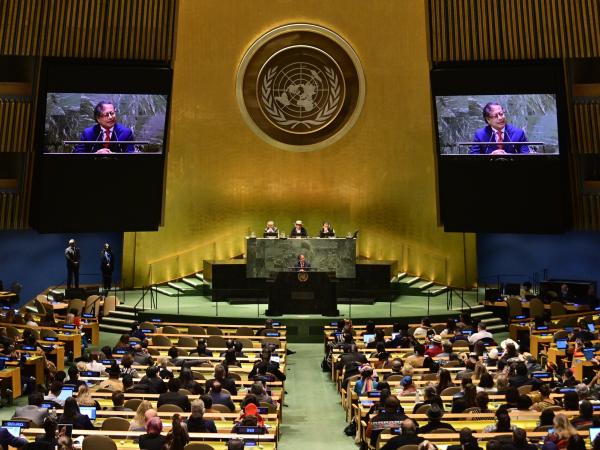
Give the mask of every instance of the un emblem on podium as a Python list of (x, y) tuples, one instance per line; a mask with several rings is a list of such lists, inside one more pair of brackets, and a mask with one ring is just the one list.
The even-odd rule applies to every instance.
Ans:
[(364, 75), (357, 55), (347, 42), (334, 32), (319, 26), (307, 24), (291, 24), (273, 30), (260, 37), (246, 52), (239, 67), (237, 79), (237, 100), (245, 121), (256, 134), (271, 144), (285, 150), (308, 151), (324, 147), (340, 139), (357, 120), (364, 101)]
[(308, 281), (309, 277), (309, 274), (306, 272), (299, 272), (298, 275), (298, 281), (300, 282), (304, 282)]

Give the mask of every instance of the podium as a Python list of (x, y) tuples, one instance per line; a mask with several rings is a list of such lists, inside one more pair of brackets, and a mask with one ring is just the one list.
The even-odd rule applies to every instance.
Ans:
[(266, 312), (266, 316), (279, 316), (283, 314), (320, 314), (326, 316), (338, 316), (339, 312), (337, 308), (336, 291), (337, 278), (328, 272), (308, 271), (304, 272), (290, 271), (273, 272), (267, 282), (267, 287), (269, 302), (269, 306)]

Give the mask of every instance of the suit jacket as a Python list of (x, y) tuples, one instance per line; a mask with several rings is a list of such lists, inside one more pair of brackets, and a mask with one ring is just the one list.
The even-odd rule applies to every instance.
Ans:
[(103, 249), (100, 254), (101, 267), (101, 271), (104, 273), (112, 273), (114, 269), (114, 256), (111, 250), (105, 251), (107, 250)]
[(12, 417), (26, 418), (30, 420), (34, 423), (40, 426), (43, 424), (44, 420), (48, 415), (48, 410), (34, 405), (28, 405), (24, 406), (15, 408), (15, 413)]
[(335, 237), (335, 231), (334, 229), (330, 227), (326, 232), (322, 227), (320, 230), (319, 234), (321, 238), (331, 237)]
[(178, 392), (167, 392), (160, 394), (158, 399), (157, 406), (159, 407), (165, 404), (171, 404), (176, 405), (183, 409), (186, 413), (191, 411), (191, 407), (190, 402), (187, 396), (182, 394)]
[[(94, 125), (94, 126), (84, 129), (80, 137), (80, 141), (85, 141), (98, 142), (91, 144), (77, 144), (74, 149), (74, 153), (93, 153), (103, 148), (104, 148), (104, 137), (105, 135), (99, 124)], [(118, 123), (114, 127), (111, 136), (111, 143), (109, 147), (110, 151), (114, 153), (132, 153), (136, 150), (133, 144), (116, 144), (120, 141), (130, 141), (134, 140), (133, 132), (130, 128)]]
[(290, 233), (290, 237), (296, 237), (300, 236), (303, 237), (307, 237), (308, 235), (307, 230), (303, 227), (302, 226), (300, 232), (297, 231), (295, 226), (291, 231)]
[[(473, 137), (473, 142), (479, 142), (486, 143), (483, 145), (471, 145), (469, 153), (472, 154), (489, 154), (496, 150), (498, 146), (496, 142), (496, 136), (491, 126), (487, 125), (486, 127), (481, 128), (476, 131)], [(525, 142), (528, 140), (523, 130), (507, 123), (504, 130), (504, 141), (517, 142)], [(503, 144), (504, 152), (513, 154), (517, 153), (526, 154), (530, 153), (530, 149), (527, 145)]]
[(70, 246), (65, 249), (65, 255), (67, 266), (68, 267), (74, 267), (78, 266), (74, 263), (78, 263), (80, 260), (80, 251), (78, 247), (71, 248)]
[(222, 392), (218, 393), (213, 392), (211, 391), (208, 395), (210, 396), (213, 401), (214, 404), (221, 404), (227, 406), (232, 412), (235, 411), (235, 406), (232, 400), (230, 395)]
[(271, 230), (270, 230), (267, 228), (264, 229), (263, 234), (264, 237), (273, 236), (278, 236), (279, 231), (277, 227), (275, 227)]
[(296, 261), (295, 266), (296, 271), (302, 270), (306, 270), (307, 271), (311, 269), (311, 266), (309, 262), (305, 260), (304, 262), (304, 266), (302, 267), (301, 268), (300, 261)]

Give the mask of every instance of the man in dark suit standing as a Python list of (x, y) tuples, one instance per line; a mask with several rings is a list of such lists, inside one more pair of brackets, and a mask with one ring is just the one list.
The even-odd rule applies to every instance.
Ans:
[(114, 268), (114, 256), (109, 244), (105, 243), (100, 255), (101, 268), (103, 281), (103, 288), (110, 291), (112, 282), (112, 275)]
[(67, 269), (67, 288), (71, 288), (73, 283), (75, 288), (79, 288), (79, 278), (80, 256), (80, 251), (76, 244), (75, 239), (70, 239), (68, 245), (68, 246), (65, 250), (65, 254)]
[(504, 142), (525, 142), (528, 140), (523, 130), (512, 125), (506, 123), (506, 115), (501, 105), (494, 102), (490, 102), (485, 105), (483, 109), (483, 117), (488, 125), (476, 131), (473, 138), (473, 142), (481, 142), (482, 144), (470, 146), (470, 154), (490, 154), (494, 155), (503, 154), (527, 154), (532, 153), (527, 145), (511, 144), (504, 144)]
[(115, 106), (110, 101), (100, 101), (94, 109), (94, 118), (96, 125), (86, 128), (80, 136), (80, 141), (89, 141), (94, 142), (89, 144), (76, 144), (74, 151), (76, 153), (96, 153), (100, 154), (121, 153), (131, 153), (135, 152), (135, 148), (133, 144), (119, 143), (123, 141), (134, 141), (133, 130), (125, 126), (117, 123)]

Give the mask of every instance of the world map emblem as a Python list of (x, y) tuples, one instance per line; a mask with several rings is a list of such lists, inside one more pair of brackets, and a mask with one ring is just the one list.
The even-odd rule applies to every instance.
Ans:
[(257, 86), (257, 95), (261, 109), (266, 118), (277, 127), (293, 133), (313, 133), (325, 127), (336, 118), (344, 102), (345, 88), (343, 75), (336, 62), (325, 53), (313, 47), (303, 46), (294, 46), (281, 51), (268, 60), (259, 74)]
[(338, 34), (321, 26), (310, 24), (290, 24), (279, 27), (264, 34), (250, 46), (241, 60), (236, 81), (236, 96), (243, 118), (252, 131), (271, 145), (290, 151), (313, 151), (330, 145), (342, 138), (352, 127), (360, 115), (365, 95), (365, 81), (360, 60), (350, 45)]

